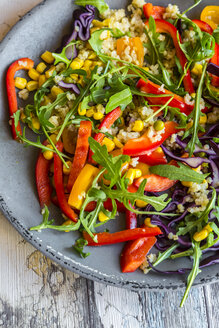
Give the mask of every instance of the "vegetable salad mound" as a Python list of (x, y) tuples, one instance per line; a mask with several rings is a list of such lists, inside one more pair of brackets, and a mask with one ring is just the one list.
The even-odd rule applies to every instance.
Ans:
[[(190, 20), (186, 13), (199, 4), (200, 0), (181, 14), (177, 5), (169, 4), (166, 8), (139, 0), (135, 0), (125, 9), (111, 10), (103, 0), (76, 0), (77, 9), (73, 12), (73, 27), (56, 52), (45, 51), (41, 56), (41, 61), (36, 64), (29, 58), (18, 59), (8, 69), (6, 80), (12, 135), (15, 140), (40, 149), (36, 165), (36, 184), (43, 221), (30, 230), (54, 229), (62, 232), (81, 231), (81, 237), (75, 243), (72, 249), (85, 259), (90, 253), (91, 247), (126, 242), (121, 252), (120, 263), (122, 272), (132, 272), (140, 268), (146, 273), (152, 270), (166, 274), (188, 274), (187, 286), (181, 305), (185, 302), (191, 286), (202, 268), (219, 262), (219, 134), (219, 45), (218, 6), (208, 6), (201, 12), (201, 19)], [(190, 268), (182, 268), (175, 271), (161, 271), (157, 266), (166, 259), (174, 259), (185, 257), (192, 259)], [(110, 220), (124, 220), (118, 213), (125, 213), (127, 229), (110, 233)], [(52, 203), (59, 208), (64, 223), (58, 225), (50, 218), (49, 207)], [(28, 139), (25, 132), (27, 125), (37, 136), (34, 141)], [(18, 108), (15, 88), (19, 89), (18, 97), (26, 101), (26, 105)], [(28, 78), (14, 76), (18, 70), (27, 70)], [(33, 93), (33, 101), (28, 101), (29, 93)], [(148, 254), (153, 246), (157, 252)]]

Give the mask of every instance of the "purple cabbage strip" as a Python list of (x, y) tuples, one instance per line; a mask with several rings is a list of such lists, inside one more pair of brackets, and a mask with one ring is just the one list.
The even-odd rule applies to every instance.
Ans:
[[(215, 154), (214, 150), (210, 149), (206, 150), (203, 148), (198, 147), (200, 146), (195, 145), (194, 155), (196, 153), (203, 152), (209, 155), (213, 155)], [(182, 149), (186, 151), (187, 143), (183, 141), (177, 136), (176, 138), (176, 142)]]
[(79, 95), (80, 93), (80, 91), (76, 84), (70, 83), (65, 83), (64, 81), (60, 81), (58, 84), (59, 86), (66, 89), (70, 89), (75, 93)]
[(218, 77), (219, 77), (219, 66), (213, 63), (208, 63), (207, 68), (207, 72), (208, 72)]
[[(85, 8), (78, 9), (74, 11), (73, 16), (74, 21), (73, 24), (73, 31), (72, 33), (65, 42), (65, 46), (66, 46), (72, 41), (78, 39), (84, 41), (85, 41), (89, 40), (90, 36), (90, 27), (93, 20), (94, 19), (95, 9), (92, 5), (86, 5)], [(68, 47), (66, 50), (66, 55), (68, 59), (72, 59), (72, 53), (74, 59), (77, 55), (76, 46), (74, 45), (72, 51), (72, 47)]]
[(183, 33), (182, 25), (182, 23), (181, 19), (178, 19), (177, 21), (177, 25), (176, 26), (178, 31), (180, 35), (181, 37)]
[(210, 98), (212, 99), (205, 97), (202, 98), (209, 104), (215, 107), (219, 107), (219, 102), (218, 102), (214, 99)]
[(212, 149), (213, 149), (217, 156), (219, 156), (219, 144), (216, 143), (212, 140), (210, 140), (210, 144)]
[(199, 157), (184, 158), (176, 156), (170, 151), (165, 147), (162, 144), (161, 147), (166, 155), (167, 155), (171, 158), (178, 161), (183, 162), (187, 164), (191, 167), (196, 168), (205, 162), (210, 163), (210, 161), (208, 159)]
[(219, 181), (219, 158), (216, 156), (210, 156), (209, 159), (210, 159), (210, 163), (213, 177), (211, 185), (214, 187), (218, 187)]
[(203, 137), (199, 138), (201, 139), (207, 136), (209, 137), (213, 137), (211, 138), (218, 136), (219, 136), (219, 123), (215, 123), (217, 124), (212, 125), (208, 130)]

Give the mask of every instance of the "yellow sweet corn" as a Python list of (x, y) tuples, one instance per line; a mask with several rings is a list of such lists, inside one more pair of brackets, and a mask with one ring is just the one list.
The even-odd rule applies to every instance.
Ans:
[(44, 75), (40, 75), (39, 77), (38, 84), (39, 82), (39, 87), (41, 87), (46, 81), (46, 76)]
[(191, 120), (186, 126), (186, 130), (189, 130), (193, 125), (193, 120)]
[(156, 150), (157, 153), (162, 153), (163, 151), (161, 147), (158, 147)]
[(209, 233), (213, 231), (213, 230), (210, 225), (211, 224), (208, 224), (203, 228), (206, 229)]
[(99, 173), (99, 169), (89, 164), (86, 164), (78, 176), (73, 186), (68, 200), (68, 204), (73, 207), (79, 210), (80, 210), (81, 207), (84, 201), (84, 198), (87, 192), (91, 186), (94, 179), (97, 175)]
[(37, 65), (36, 70), (37, 72), (41, 74), (44, 72), (47, 67), (47, 65), (43, 62), (41, 62)]
[[(53, 151), (52, 151), (47, 150), (43, 152), (43, 155), (45, 159), (50, 160), (53, 158)], [(52, 145), (47, 145), (48, 148), (53, 149)]]
[(54, 58), (51, 52), (48, 51), (44, 52), (41, 56), (41, 57), (46, 63), (51, 64), (54, 62)]
[(141, 170), (143, 176), (149, 174), (150, 172), (149, 170), (150, 166), (148, 164), (140, 162), (140, 164), (139, 162), (136, 166), (136, 170), (137, 169)]
[(196, 96), (196, 93), (192, 93), (191, 96), (194, 100)]
[(192, 182), (190, 181), (182, 181), (181, 184), (186, 187), (188, 187), (188, 188), (192, 186)]
[(111, 19), (105, 19), (104, 21), (94, 20), (92, 22), (93, 26), (96, 27), (104, 27), (109, 26), (110, 20)]
[(135, 169), (135, 178), (138, 178), (142, 176), (142, 171), (139, 169)]
[[(57, 135), (56, 134), (52, 134), (51, 133), (50, 138), (55, 145), (56, 145), (57, 141)], [(49, 143), (49, 140), (48, 141)]]
[(70, 76), (74, 81), (75, 82), (79, 81), (78, 80), (78, 74), (71, 74)]
[(121, 149), (122, 147), (123, 149), (123, 145), (115, 136), (113, 140), (114, 142), (116, 147)]
[(101, 120), (104, 116), (104, 114), (100, 112), (94, 112), (93, 117), (95, 120)]
[(144, 208), (148, 203), (141, 200), (136, 200), (136, 206), (140, 208)]
[(84, 68), (90, 68), (91, 64), (92, 66), (92, 61), (90, 60), (85, 60), (83, 67)]
[(67, 163), (68, 167), (68, 169), (64, 164), (63, 167), (63, 172), (65, 175), (69, 175), (71, 171), (72, 162), (70, 161), (65, 162)]
[(206, 114), (202, 114), (200, 117), (199, 122), (201, 124), (205, 124), (207, 121), (207, 115)]
[(38, 118), (36, 117), (34, 117), (30, 120), (32, 121), (32, 125), (35, 130), (39, 130), (40, 128), (40, 123)]
[(105, 137), (102, 142), (102, 145), (106, 145), (107, 149), (108, 152), (114, 151), (113, 150), (115, 147), (115, 143), (110, 139), (106, 137)]
[(33, 68), (31, 68), (28, 72), (29, 77), (33, 80), (38, 81), (40, 74)]
[(109, 218), (107, 215), (106, 215), (101, 211), (98, 216), (98, 218), (100, 222), (104, 222), (110, 219)]
[(196, 232), (193, 236), (193, 239), (197, 242), (199, 242), (207, 238), (209, 234), (208, 230), (204, 228), (204, 230), (203, 228), (200, 232)]
[(56, 97), (60, 94), (65, 92), (60, 88), (56, 86), (53, 86), (51, 89), (51, 93), (53, 97)]
[(94, 113), (94, 109), (92, 107), (86, 111), (86, 115), (88, 118), (93, 117)]
[(120, 121), (121, 123), (117, 126), (122, 127), (126, 124), (125, 123), (124, 118), (122, 117), (120, 117)]
[(94, 52), (92, 52), (88, 57), (88, 59), (96, 59), (97, 57), (96, 53)]
[(90, 30), (90, 32), (91, 34), (96, 31), (99, 30), (99, 27), (92, 27)]
[[(62, 225), (62, 226), (66, 226), (74, 224), (73, 223), (73, 221), (69, 219), (65, 221)], [(69, 232), (69, 230), (65, 230), (65, 232)]]
[(143, 121), (139, 120), (136, 120), (134, 123), (133, 128), (132, 126), (132, 131), (139, 132), (141, 132), (143, 130), (144, 126), (144, 125)]
[(49, 79), (53, 74), (55, 70), (55, 66), (51, 66), (50, 69), (48, 69), (45, 73), (46, 78)]
[(143, 69), (147, 72), (150, 70), (149, 67), (142, 67), (142, 69)]
[(129, 181), (128, 185), (131, 185), (132, 184), (134, 179), (135, 179), (135, 169), (128, 169), (126, 176), (127, 179), (129, 179)]
[(70, 66), (73, 70), (82, 68), (83, 64), (84, 66), (84, 61), (78, 58), (75, 58), (70, 65)]
[(27, 84), (27, 80), (24, 78), (20, 77), (16, 77), (15, 80), (15, 87), (22, 90), (23, 88), (24, 90)]
[(39, 84), (38, 83), (37, 81), (29, 81), (26, 86), (27, 90), (29, 91), (33, 91), (37, 89), (38, 89)]
[(81, 106), (81, 102), (78, 107), (78, 114), (82, 116), (86, 115), (86, 109), (83, 109), (82, 111)]
[(197, 63), (196, 62), (194, 66), (191, 71), (191, 72), (196, 75), (201, 75), (202, 73), (202, 65)]
[(151, 220), (149, 217), (145, 219), (144, 222), (145, 226), (153, 228), (154, 227), (156, 227), (156, 225), (151, 224)]
[(21, 113), (20, 118), (23, 123), (25, 122), (26, 116), (22, 110)]
[(43, 100), (41, 104), (43, 106), (45, 106), (51, 103), (51, 101), (49, 97), (48, 96), (44, 96)]

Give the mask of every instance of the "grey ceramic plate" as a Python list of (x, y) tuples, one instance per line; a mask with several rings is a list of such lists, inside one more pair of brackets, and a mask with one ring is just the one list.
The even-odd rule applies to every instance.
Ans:
[[(0, 60), (1, 64), (0, 73), (1, 81), (0, 110), (0, 147), (1, 151), (0, 162), (0, 206), (5, 215), (22, 236), (43, 253), (62, 266), (87, 278), (114, 285), (134, 289), (150, 288), (151, 289), (175, 288), (184, 287), (185, 277), (177, 275), (161, 275), (152, 273), (145, 275), (139, 270), (131, 274), (121, 274), (119, 264), (119, 255), (123, 245), (119, 244), (92, 249), (91, 256), (83, 260), (74, 253), (71, 247), (78, 235), (74, 233), (64, 233), (47, 230), (40, 232), (30, 232), (29, 228), (40, 223), (41, 219), (34, 178), (34, 169), (38, 151), (36, 149), (26, 148), (12, 140), (8, 123), (7, 102), (5, 88), (5, 72), (10, 63), (21, 57), (28, 57), (37, 60), (39, 55), (46, 49), (56, 49), (66, 29), (70, 28), (73, 8), (73, 0), (47, 0), (35, 8), (16, 24), (0, 45)], [(200, 284), (215, 281), (219, 278), (217, 265), (203, 271), (196, 280), (196, 284)], [(123, 8), (128, 2), (121, 0), (107, 0), (112, 8)], [(218, 0), (205, 0), (197, 10), (190, 12), (194, 18), (206, 4), (218, 4)], [(179, 5), (181, 10), (185, 10), (193, 1), (179, 0), (174, 2)], [(163, 268), (170, 270), (175, 267), (175, 263), (166, 262)], [(122, 220), (117, 220), (118, 227), (114, 223), (113, 229), (122, 228)], [(162, 5), (167, 5), (171, 0), (156, 1)], [(176, 265), (185, 267), (190, 264), (180, 261)], [(53, 207), (52, 213), (58, 220), (59, 214)]]

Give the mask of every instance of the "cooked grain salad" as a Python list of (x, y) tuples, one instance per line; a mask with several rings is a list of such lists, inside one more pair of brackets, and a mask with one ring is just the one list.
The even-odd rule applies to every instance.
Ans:
[[(73, 28), (63, 39), (61, 46), (55, 52), (45, 51), (36, 65), (30, 58), (17, 59), (8, 69), (6, 80), (11, 125), (13, 138), (27, 146), (34, 146), (40, 150), (36, 165), (36, 184), (43, 221), (30, 230), (54, 229), (66, 233), (78, 230), (82, 233), (72, 249), (85, 259), (89, 255), (88, 251), (96, 251), (90, 246), (100, 246), (123, 242), (120, 261), (122, 273), (132, 272), (140, 268), (145, 273), (152, 271), (164, 274), (188, 274), (187, 287), (180, 306), (182, 306), (196, 277), (203, 268), (219, 262), (219, 122), (219, 6), (207, 6), (200, 14), (200, 20), (189, 20), (187, 13), (201, 2), (200, 0), (182, 14), (176, 5), (170, 3), (167, 7), (155, 6), (142, 0), (134, 0), (128, 7), (116, 10), (110, 9), (104, 0), (76, 0), (77, 9), (73, 12)], [(167, 259), (174, 260), (187, 256), (191, 261), (191, 267), (162, 272), (158, 265)], [(119, 213), (125, 213), (126, 229), (110, 233), (110, 220), (125, 220)], [(64, 223), (58, 226), (50, 216), (49, 209), (52, 203), (59, 208)], [(26, 137), (26, 125), (37, 135), (34, 142)], [(27, 70), (28, 78), (14, 75), (18, 70)], [(26, 106), (18, 107), (16, 89), (19, 97), (27, 102)], [(34, 101), (27, 101), (31, 93)], [(152, 253), (148, 254), (154, 245)]]

